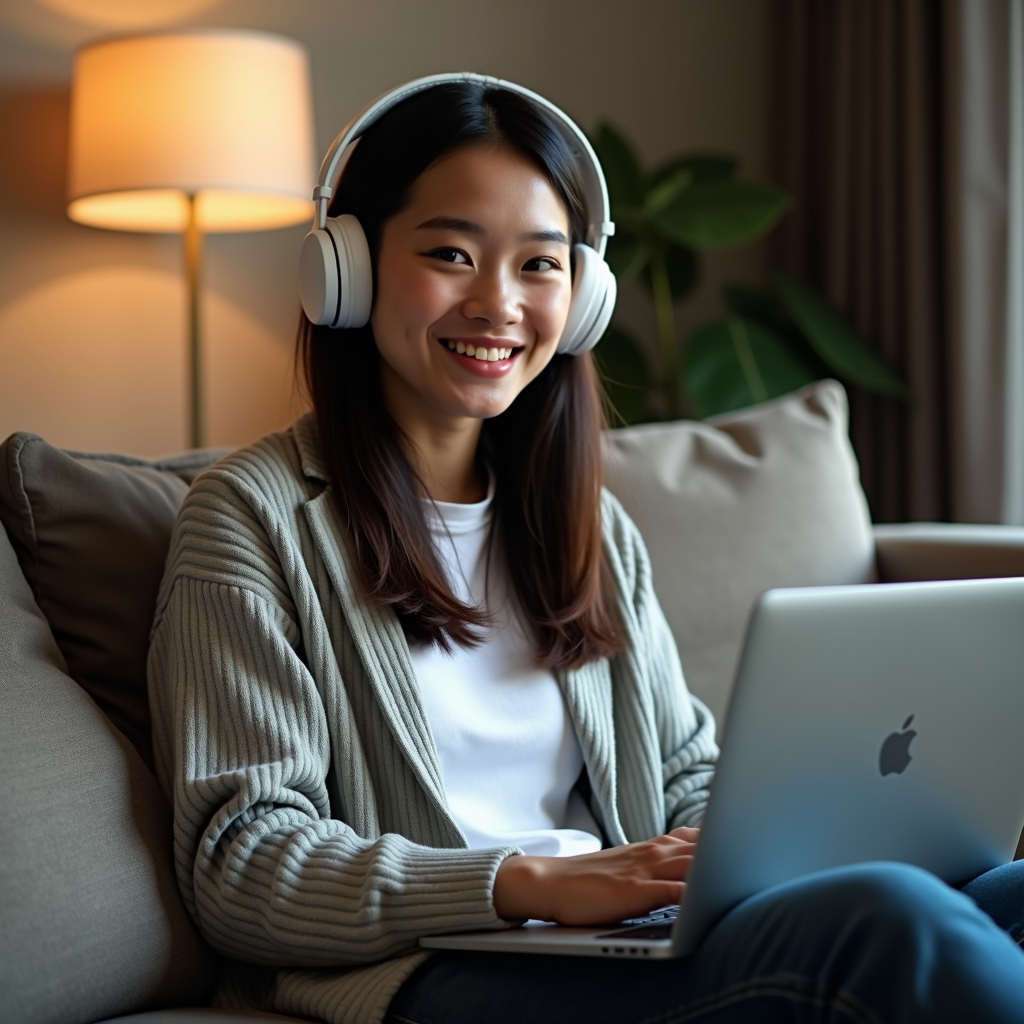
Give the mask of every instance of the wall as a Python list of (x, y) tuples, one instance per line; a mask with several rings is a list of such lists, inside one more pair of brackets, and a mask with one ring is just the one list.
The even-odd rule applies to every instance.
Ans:
[[(552, 98), (589, 130), (605, 117), (629, 132), (650, 162), (684, 149), (718, 149), (738, 154), (747, 173), (766, 171), (767, 0), (453, 0), (292, 0), (146, 0), (0, 0), (0, 379), (0, 439), (15, 430), (31, 430), (64, 447), (156, 454), (184, 447), (186, 435), (184, 287), (178, 238), (101, 231), (72, 224), (64, 214), (64, 167), (71, 55), (80, 44), (110, 33), (201, 25), (234, 25), (280, 32), (304, 42), (311, 54), (318, 137), (321, 154), (353, 110), (402, 80), (443, 70), (477, 70), (511, 78)], [(295, 263), (305, 227), (207, 239), (202, 317), (206, 350), (206, 405), (209, 444), (239, 444), (288, 422), (299, 407), (291, 375), (291, 349), (297, 315)], [(698, 295), (679, 311), (682, 331), (713, 314), (722, 279), (758, 280), (764, 272), (763, 251), (757, 247), (711, 257)], [(641, 295), (626, 289), (618, 315), (651, 337), (653, 320)]]

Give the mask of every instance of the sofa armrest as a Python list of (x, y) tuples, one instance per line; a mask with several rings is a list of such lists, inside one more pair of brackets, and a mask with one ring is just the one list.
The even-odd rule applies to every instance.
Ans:
[(880, 582), (908, 582), (934, 580), (1024, 576), (1024, 528), (1010, 526), (927, 523), (874, 525), (877, 576)]

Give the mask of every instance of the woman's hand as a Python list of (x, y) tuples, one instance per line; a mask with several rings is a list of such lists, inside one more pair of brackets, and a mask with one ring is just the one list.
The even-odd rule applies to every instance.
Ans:
[(505, 858), (496, 873), (493, 899), (496, 913), (505, 920), (537, 919), (578, 926), (599, 925), (641, 915), (663, 906), (681, 902), (700, 829), (683, 827), (654, 839), (607, 849), (596, 853), (564, 858), (521, 855)]

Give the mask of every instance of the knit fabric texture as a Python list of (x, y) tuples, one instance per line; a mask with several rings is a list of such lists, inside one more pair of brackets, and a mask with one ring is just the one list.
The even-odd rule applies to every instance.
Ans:
[[(216, 1001), (220, 1006), (269, 1010), (343, 1024), (381, 1021), (398, 987), (425, 957), (416, 942), (425, 934), (511, 927), (494, 912), (492, 892), (496, 869), (515, 848), (471, 850), (448, 810), (435, 748), (419, 696), (406, 640), (395, 614), (364, 601), (321, 457), (314, 418), (308, 414), (293, 425), (227, 457), (197, 479), (178, 516), (159, 597), (148, 666), (157, 774), (174, 807), (174, 853), (178, 881), (187, 907), (207, 940), (229, 959)], [(639, 534), (617, 501), (606, 491), (602, 505), (603, 533), (628, 644), (624, 654), (557, 675), (584, 754), (591, 809), (610, 846), (646, 839), (701, 820), (717, 753), (712, 716), (686, 689), (675, 645), (654, 593), (649, 560)]]

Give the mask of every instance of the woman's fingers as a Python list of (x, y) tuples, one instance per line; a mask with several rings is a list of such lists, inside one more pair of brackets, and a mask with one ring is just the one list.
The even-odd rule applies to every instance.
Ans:
[(671, 837), (684, 840), (691, 843), (696, 844), (699, 838), (700, 828), (688, 827), (683, 826), (672, 830), (666, 834)]
[(669, 859), (661, 864), (658, 877), (662, 879), (671, 880), (685, 881), (688, 876), (693, 860), (693, 854), (683, 854)]
[(587, 887), (585, 891), (565, 890), (557, 908), (551, 919), (566, 925), (577, 926), (600, 926), (643, 915), (655, 909), (680, 902), (685, 891), (685, 881), (658, 880), (646, 881), (626, 887), (602, 888)]
[(497, 914), (506, 919), (537, 918), (578, 925), (599, 924), (639, 915), (681, 899), (696, 848), (696, 829), (681, 829), (648, 841), (624, 845), (577, 857), (557, 858), (519, 856), (506, 859), (496, 874), (493, 899)]
[(618, 878), (624, 881), (628, 879), (683, 878), (696, 851), (696, 845), (685, 840), (664, 836), (652, 840), (611, 848), (592, 854), (558, 860), (556, 870), (565, 870), (573, 873), (605, 875)]
[(557, 894), (550, 919), (574, 925), (599, 924), (636, 916), (681, 900), (693, 858), (693, 845), (680, 840), (660, 839), (606, 850), (599, 854), (554, 860), (547, 865), (553, 873)]

